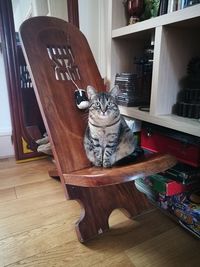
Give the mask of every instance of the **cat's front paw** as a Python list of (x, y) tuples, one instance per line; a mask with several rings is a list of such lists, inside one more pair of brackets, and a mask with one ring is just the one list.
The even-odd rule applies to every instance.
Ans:
[(107, 168), (111, 168), (112, 164), (111, 163), (109, 160), (105, 160), (103, 163), (103, 167)]
[(94, 164), (96, 167), (102, 167), (102, 161), (95, 161)]

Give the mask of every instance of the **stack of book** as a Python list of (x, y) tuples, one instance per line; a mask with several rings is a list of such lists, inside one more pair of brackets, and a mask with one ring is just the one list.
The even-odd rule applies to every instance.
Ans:
[(200, 184), (200, 168), (197, 168), (186, 164), (180, 163), (178, 163), (173, 167), (169, 169), (165, 172), (169, 178), (186, 185), (197, 184), (197, 185)]
[(162, 209), (163, 209), (174, 215), (182, 226), (183, 226), (199, 237), (200, 237), (200, 168), (196, 168), (182, 163), (179, 163), (164, 173), (153, 175), (135, 180), (135, 185), (137, 189), (145, 194), (154, 203)]
[(136, 73), (117, 73), (115, 77), (115, 85), (118, 85), (121, 93), (117, 96), (117, 101), (119, 105), (130, 106), (138, 106), (143, 105), (148, 103), (148, 95), (144, 94), (139, 85), (139, 81), (138, 76)]

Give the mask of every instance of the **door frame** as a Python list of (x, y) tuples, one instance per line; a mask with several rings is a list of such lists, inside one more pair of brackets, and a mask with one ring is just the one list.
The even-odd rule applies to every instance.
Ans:
[[(13, 15), (12, 2), (11, 0), (0, 0), (0, 32), (2, 43), (2, 49), (5, 67), (6, 78), (7, 84), (9, 101), (11, 117), (12, 127), (12, 140), (14, 145), (14, 149), (15, 155), (16, 160), (23, 160), (39, 156), (43, 154), (30, 150), (31, 146), (30, 144), (32, 141), (29, 135), (24, 126), (23, 119), (22, 100), (18, 92), (20, 87), (19, 62), (18, 63), (17, 46), (15, 32), (15, 28)], [(68, 15), (68, 19), (70, 23), (72, 23), (79, 28), (78, 0), (67, 0)]]

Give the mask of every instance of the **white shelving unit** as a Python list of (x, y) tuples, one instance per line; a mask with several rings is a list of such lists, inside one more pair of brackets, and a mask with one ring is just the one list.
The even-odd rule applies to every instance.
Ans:
[(200, 137), (200, 120), (190, 119), (177, 116), (172, 114), (173, 107), (177, 100), (177, 94), (182, 88), (180, 84), (181, 79), (186, 75), (186, 71), (187, 65), (190, 59), (195, 56), (200, 56), (200, 4), (196, 5), (154, 18), (131, 25), (126, 26), (126, 22), (125, 11), (123, 5), (122, 0), (109, 0), (110, 34), (110, 43), (108, 57), (108, 71), (107, 76), (113, 85), (116, 73), (125, 72), (134, 72), (134, 57), (138, 57), (143, 54), (145, 46), (149, 41), (153, 33), (155, 36), (155, 42), (152, 81), (150, 108), (149, 112), (140, 111), (135, 107), (120, 107), (121, 113), (127, 116), (146, 121), (183, 132)]

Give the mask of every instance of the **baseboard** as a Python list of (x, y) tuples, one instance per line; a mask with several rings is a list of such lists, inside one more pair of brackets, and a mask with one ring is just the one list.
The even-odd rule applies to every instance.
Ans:
[(14, 149), (11, 138), (11, 134), (9, 133), (7, 133), (3, 132), (5, 133), (0, 133), (0, 158), (4, 158), (14, 156)]

